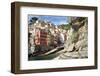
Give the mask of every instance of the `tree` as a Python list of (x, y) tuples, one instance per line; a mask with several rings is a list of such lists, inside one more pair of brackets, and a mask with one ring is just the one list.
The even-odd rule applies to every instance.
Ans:
[(69, 30), (71, 28), (71, 24), (69, 23), (70, 24), (65, 24), (63, 25), (65, 30)]
[(37, 17), (32, 17), (29, 22), (29, 24), (35, 23), (38, 19)]

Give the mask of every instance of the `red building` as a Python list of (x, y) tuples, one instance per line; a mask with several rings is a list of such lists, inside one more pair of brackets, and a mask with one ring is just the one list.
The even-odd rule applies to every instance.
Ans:
[(38, 45), (47, 45), (47, 32), (43, 29), (37, 29), (35, 32), (35, 44)]
[(41, 30), (40, 31), (40, 45), (47, 45), (47, 32), (43, 29)]

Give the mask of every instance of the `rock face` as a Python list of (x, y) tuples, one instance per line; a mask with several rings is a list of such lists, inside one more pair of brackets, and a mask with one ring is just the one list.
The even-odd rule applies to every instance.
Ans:
[(69, 59), (84, 58), (88, 58), (88, 31), (87, 18), (82, 19), (79, 21), (80, 20), (76, 18), (74, 22), (73, 22), (71, 27), (66, 34), (67, 34), (67, 40), (65, 42), (64, 47), (64, 51), (63, 49), (60, 53), (59, 51), (60, 55), (54, 59)]

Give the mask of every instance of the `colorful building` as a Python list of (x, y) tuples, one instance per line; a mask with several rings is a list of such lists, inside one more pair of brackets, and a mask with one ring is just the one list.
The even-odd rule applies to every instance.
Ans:
[(38, 45), (47, 45), (47, 31), (46, 33), (45, 29), (36, 29), (35, 34), (35, 44)]

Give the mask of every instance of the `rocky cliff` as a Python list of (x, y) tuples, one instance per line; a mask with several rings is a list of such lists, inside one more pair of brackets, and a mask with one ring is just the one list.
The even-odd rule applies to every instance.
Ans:
[(66, 35), (67, 39), (65, 42), (64, 46), (64, 50), (60, 51), (59, 53), (60, 55), (54, 59), (68, 59), (83, 58), (87, 58), (88, 56), (88, 25), (87, 18), (76, 18), (74, 21), (74, 23), (73, 21), (71, 27), (66, 34), (67, 36)]

